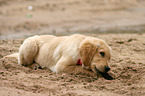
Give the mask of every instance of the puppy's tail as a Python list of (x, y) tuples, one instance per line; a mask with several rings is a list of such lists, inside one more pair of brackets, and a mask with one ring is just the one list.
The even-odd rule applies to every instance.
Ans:
[(19, 55), (19, 53), (13, 53), (15, 54), (11, 54), (4, 57), (5, 58), (14, 58), (18, 59)]

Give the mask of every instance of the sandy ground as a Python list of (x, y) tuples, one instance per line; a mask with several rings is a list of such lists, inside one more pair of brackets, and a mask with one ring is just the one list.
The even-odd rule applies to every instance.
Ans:
[[(145, 96), (145, 30), (145, 0), (0, 0), (0, 96), (66, 96), (130, 96)], [(30, 69), (23, 66), (18, 65), (17, 59), (13, 58), (2, 58), (5, 56), (14, 53), (18, 52), (20, 46), (23, 42), (26, 37), (33, 35), (42, 34), (65, 35), (73, 34), (75, 33), (79, 33), (99, 38), (105, 40), (111, 46), (112, 50), (112, 56), (110, 64), (111, 69), (112, 70), (108, 73), (116, 79), (110, 81), (103, 78), (96, 79), (96, 78), (88, 76), (81, 74), (68, 74), (64, 73), (60, 74), (56, 74), (46, 69), (40, 70), (42, 69), (34, 70)], [(31, 8), (28, 9), (29, 6), (34, 8)]]
[(65, 73), (61, 74), (57, 74), (53, 73), (48, 70), (34, 70), (18, 65), (17, 60), (14, 58), (7, 58), (3, 59), (2, 57), (12, 53), (18, 52), (19, 47), (23, 41), (24, 40), (1, 40), (0, 43), (0, 58), (2, 58), (0, 61), (0, 90), (1, 96), (19, 96), (17, 95), (25, 96), (29, 95), (28, 96), (32, 95), (37, 96), (37, 95), (46, 96), (50, 95), (50, 96), (54, 95), (71, 96), (83, 96), (81, 95), (88, 96), (123, 96), (145, 96), (145, 56), (145, 44), (144, 37), (145, 39), (145, 34), (117, 34), (117, 36), (113, 34), (104, 34), (100, 35), (92, 34), (92, 36), (100, 38), (106, 40), (108, 44), (112, 47), (112, 58), (110, 63), (111, 69), (110, 74), (116, 79), (110, 81), (103, 78), (99, 78), (98, 80), (95, 78), (84, 75), (78, 74), (77, 75), (73, 74), (67, 74)]

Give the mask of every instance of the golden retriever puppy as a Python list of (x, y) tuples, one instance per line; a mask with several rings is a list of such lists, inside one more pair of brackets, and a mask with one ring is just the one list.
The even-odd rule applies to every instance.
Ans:
[[(25, 66), (30, 66), (33, 64), (37, 64), (43, 68), (45, 67), (50, 69), (52, 71), (58, 73), (62, 72), (73, 73), (85, 73), (90, 75), (94, 75), (102, 73), (104, 75), (103, 73), (107, 73), (110, 69), (108, 62), (110, 59), (111, 55), (110, 51), (111, 49), (107, 44), (106, 42), (100, 39), (92, 37), (75, 34), (76, 35), (58, 37), (50, 35), (44, 35), (27, 38), (21, 46), (19, 50), (19, 54), (18, 63)], [(107, 77), (103, 76), (107, 79), (112, 79), (111, 77)], [(78, 66), (77, 63), (79, 62), (82, 66)]]
[(83, 73), (88, 74), (92, 76), (96, 76), (100, 74), (105, 78), (109, 80), (114, 79), (109, 75), (107, 73), (110, 69), (108, 62), (110, 59), (111, 55), (110, 51), (111, 49), (106, 42), (100, 39), (92, 37), (76, 34), (75, 35), (67, 36), (62, 36), (58, 37), (50, 35), (47, 35), (35, 36), (27, 38), (21, 46), (19, 50), (19, 52), (18, 63), (25, 66), (33, 66), (33, 64), (37, 64), (43, 68), (47, 68), (54, 72), (58, 73), (62, 72), (71, 73)]

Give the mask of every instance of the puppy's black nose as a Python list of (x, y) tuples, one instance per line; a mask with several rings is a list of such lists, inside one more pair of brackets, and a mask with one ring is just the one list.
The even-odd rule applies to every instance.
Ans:
[(105, 72), (107, 72), (111, 69), (110, 68), (109, 66), (105, 66)]

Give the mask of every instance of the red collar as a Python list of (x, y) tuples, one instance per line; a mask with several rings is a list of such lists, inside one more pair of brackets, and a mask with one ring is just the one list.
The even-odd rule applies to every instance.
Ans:
[(78, 65), (82, 65), (81, 59), (78, 59), (77, 64)]

